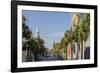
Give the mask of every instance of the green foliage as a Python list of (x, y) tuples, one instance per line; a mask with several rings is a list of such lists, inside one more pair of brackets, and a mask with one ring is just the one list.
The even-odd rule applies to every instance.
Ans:
[(73, 29), (68, 30), (65, 32), (63, 37), (62, 38), (60, 42), (56, 43), (53, 44), (53, 48), (51, 50), (52, 55), (59, 55), (59, 54), (63, 56), (64, 53), (66, 55), (65, 60), (67, 57), (67, 47), (68, 43), (79, 42), (82, 44), (82, 47), (83, 45), (82, 41), (84, 40), (85, 42), (89, 36), (90, 32), (90, 14), (85, 14), (83, 18), (82, 18), (80, 22), (78, 22), (77, 26), (76, 26), (74, 31), (70, 31)]
[[(54, 41), (53, 46), (53, 47), (50, 51), (50, 53), (54, 56), (61, 56), (65, 59), (67, 59), (67, 49), (68, 43), (74, 44), (72, 43), (77, 42), (78, 42), (82, 44), (82, 46), (83, 48), (83, 43), (82, 43), (83, 39), (85, 42), (88, 38), (90, 34), (90, 14), (85, 14), (85, 16), (81, 19), (82, 20), (78, 22), (77, 26), (76, 26), (74, 31), (71, 30), (73, 29), (66, 30), (63, 36), (60, 41), (60, 42), (55, 43)], [(33, 50), (34, 55), (35, 57), (35, 61), (37, 61), (37, 55), (40, 54), (45, 54), (43, 53), (48, 52), (48, 47), (47, 49), (44, 45), (44, 40), (39, 37), (36, 38), (32, 36), (32, 32), (28, 26), (25, 22), (26, 22), (26, 18), (24, 16), (24, 20), (22, 26), (23, 24), (22, 29), (22, 38), (26, 38), (24, 39), (29, 41), (27, 41), (22, 43), (24, 48), (31, 48), (29, 49)]]
[(36, 38), (32, 36), (32, 32), (29, 28), (28, 25), (25, 24), (26, 20), (26, 19), (23, 15), (23, 20), (22, 24), (23, 22), (22, 27), (22, 38), (25, 40), (22, 42), (23, 48), (24, 49), (28, 48), (27, 49), (27, 50), (31, 50), (34, 55), (34, 60), (37, 61), (38, 60), (37, 55), (40, 54), (45, 54), (43, 53), (48, 51), (46, 47), (42, 44), (44, 44), (44, 41), (39, 37)]

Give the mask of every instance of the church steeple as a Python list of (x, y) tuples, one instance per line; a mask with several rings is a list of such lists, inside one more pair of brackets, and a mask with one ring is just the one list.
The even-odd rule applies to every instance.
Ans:
[(37, 24), (36, 31), (36, 38), (40, 37), (40, 34), (38, 25)]

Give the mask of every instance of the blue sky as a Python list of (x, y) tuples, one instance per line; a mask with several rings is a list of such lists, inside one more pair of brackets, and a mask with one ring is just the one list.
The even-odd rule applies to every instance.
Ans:
[(53, 41), (54, 42), (59, 42), (62, 37), (63, 37), (64, 33), (67, 29), (70, 29), (71, 25), (71, 13), (63, 12), (52, 12), (48, 11), (50, 12), (44, 11), (35, 11), (23, 10), (22, 12), (22, 16), (23, 14), (26, 18), (27, 22), (26, 22), (30, 29), (32, 30), (33, 36), (35, 36), (36, 32), (37, 25), (38, 25), (40, 33), (40, 37), (45, 41), (45, 44), (44, 45), (48, 48), (52, 48)]

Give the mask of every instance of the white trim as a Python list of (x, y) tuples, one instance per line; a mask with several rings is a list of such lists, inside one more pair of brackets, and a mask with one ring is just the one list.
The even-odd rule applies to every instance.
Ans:
[[(18, 41), (17, 45), (18, 47), (18, 52), (17, 50), (18, 54), (17, 56), (18, 64), (18, 68), (30, 67), (34, 67), (47, 66), (52, 66), (56, 65), (54, 66), (63, 65), (70, 65), (83, 64), (87, 64), (94, 63), (94, 29), (93, 31), (94, 27), (94, 10), (90, 9), (82, 9), (68, 8), (63, 8), (51, 7), (47, 7), (33, 6), (27, 6), (19, 5), (18, 8), (18, 13), (17, 11), (18, 17), (17, 21), (18, 19), (18, 25), (17, 23), (18, 27), (17, 31), (18, 33), (18, 37), (17, 35)], [(90, 46), (91, 44), (90, 51), (90, 59), (88, 60), (72, 60), (74, 61), (70, 60), (66, 61), (67, 60), (63, 61), (56, 61), (42, 62), (29, 62), (25, 63), (25, 61), (23, 64), (22, 59), (22, 12), (23, 8), (25, 10), (32, 10), (47, 11), (52, 11), (67, 12), (77, 12), (81, 13), (79, 12), (86, 13), (90, 13), (90, 27), (91, 31), (90, 32), (91, 39), (90, 43), (91, 41)]]

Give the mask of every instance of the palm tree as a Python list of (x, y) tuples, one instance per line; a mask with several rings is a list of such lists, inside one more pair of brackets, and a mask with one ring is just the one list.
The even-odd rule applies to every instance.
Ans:
[(84, 28), (85, 26), (84, 30), (85, 36), (84, 41), (86, 41), (89, 36), (90, 32), (90, 15), (88, 14), (87, 13), (84, 19)]
[(80, 26), (79, 31), (79, 39), (81, 43), (81, 59), (84, 59), (84, 53), (85, 43), (89, 36), (90, 32), (90, 16), (91, 15), (87, 14), (86, 15), (82, 20), (80, 23), (80, 24), (79, 28)]
[(67, 59), (67, 48), (68, 42), (67, 38), (67, 34), (66, 32), (64, 36), (61, 40), (61, 46), (63, 50), (64, 57), (62, 58)]
[(80, 44), (81, 55), (81, 59), (83, 59), (83, 35), (82, 24), (81, 25), (80, 23), (79, 28), (80, 26), (78, 36)]
[(83, 45), (84, 47), (84, 43), (85, 33), (87, 32), (84, 32), (85, 28), (84, 20), (83, 18), (80, 22), (79, 29), (79, 38), (81, 49), (81, 59), (84, 59), (84, 50)]
[[(76, 26), (74, 31), (72, 31), (72, 40), (73, 46), (78, 46), (79, 38), (78, 37), (79, 33), (78, 35), (79, 31), (79, 25)], [(73, 53), (77, 53), (75, 54), (77, 59), (78, 59), (78, 49), (80, 48), (76, 47), (73, 47), (72, 52), (73, 52), (72, 55), (73, 57)], [(75, 43), (76, 43), (76, 44), (75, 45)]]
[(84, 27), (83, 32), (84, 35), (83, 38), (84, 36), (83, 41), (83, 59), (84, 57), (84, 51), (86, 47), (86, 42), (89, 36), (90, 32), (90, 17), (88, 13), (84, 18), (83, 23), (84, 23)]
[[(67, 56), (68, 58), (67, 54), (68, 53), (67, 49), (68, 51), (67, 47), (69, 43), (72, 44), (72, 35), (70, 30), (67, 30), (64, 35), (64, 45), (66, 52), (66, 59), (68, 59)], [(73, 48), (69, 49), (72, 50), (72, 49)]]

